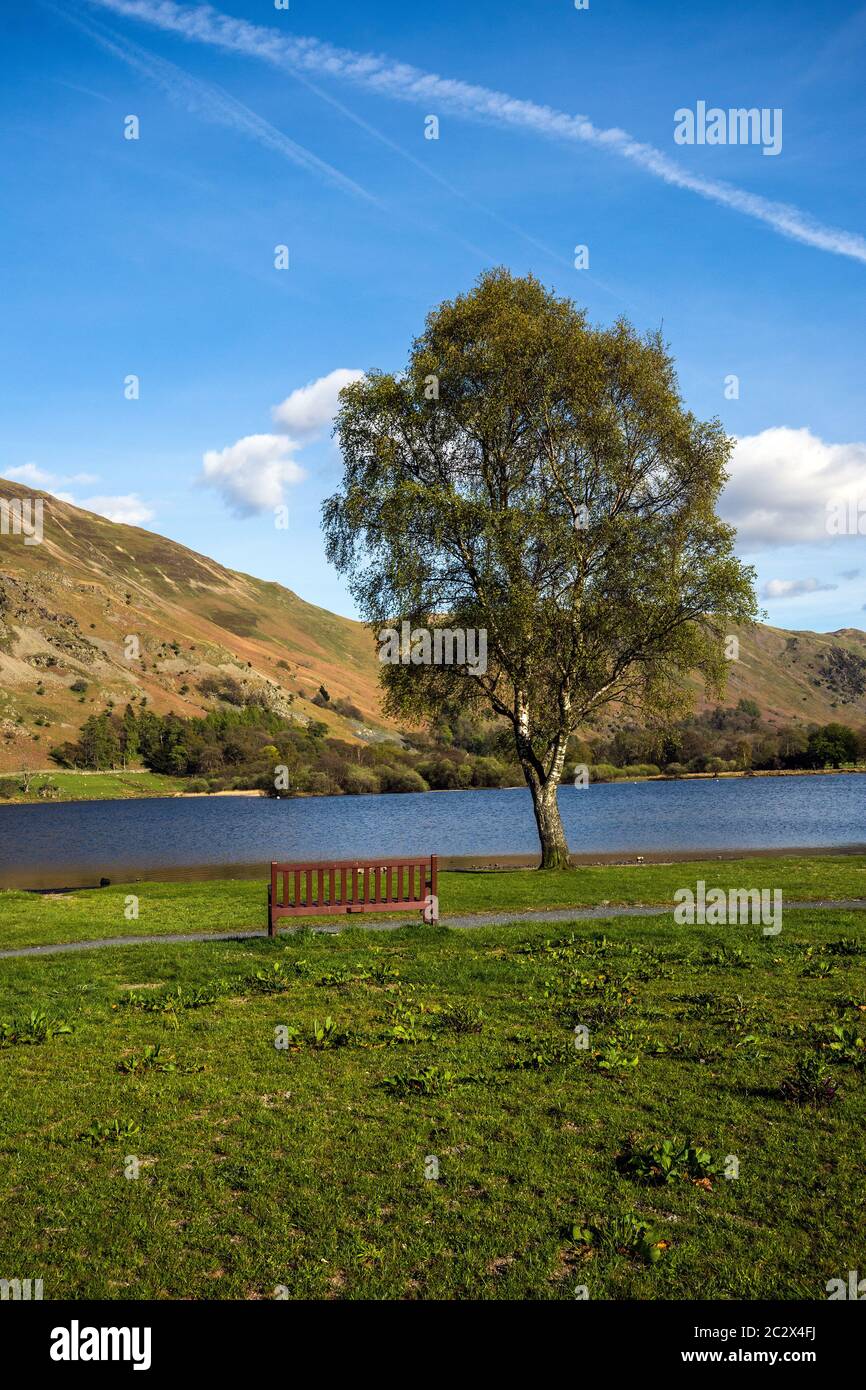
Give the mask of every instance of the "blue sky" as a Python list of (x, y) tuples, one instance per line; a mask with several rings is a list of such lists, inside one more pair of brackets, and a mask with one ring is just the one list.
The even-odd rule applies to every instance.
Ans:
[[(428, 309), (495, 263), (534, 273), (604, 322), (624, 313), (641, 329), (662, 327), (676, 357), (685, 401), (700, 416), (717, 415), (739, 442), (723, 511), (740, 525), (740, 552), (756, 564), (768, 620), (792, 628), (866, 627), (866, 535), (827, 535), (827, 503), (866, 500), (863, 333), (866, 322), (866, 96), (866, 7), (758, 0), (748, 6), (597, 0), (579, 12), (571, 0), (437, 0), (437, 5), (295, 1), (284, 11), (263, 0), (227, 0), (212, 8), (155, 0), (84, 0), (76, 7), (38, 2), (5, 14), (0, 161), (7, 198), (0, 234), (4, 305), (0, 343), (0, 472), (166, 534), (229, 565), (285, 584), (313, 602), (351, 614), (351, 600), (323, 557), (318, 510), (341, 471), (328, 420), (343, 372), (401, 366)], [(766, 156), (759, 145), (677, 145), (674, 113), (698, 105), (781, 109), (782, 151)], [(274, 269), (274, 246), (289, 246), (289, 270)], [(589, 246), (589, 269), (574, 269), (575, 245)], [(288, 528), (274, 527), (274, 502), (288, 505)], [(140, 399), (125, 400), (124, 380), (139, 376)], [(426, 116), (439, 117), (439, 140), (424, 139)], [(139, 117), (139, 139), (124, 139), (126, 116)]]

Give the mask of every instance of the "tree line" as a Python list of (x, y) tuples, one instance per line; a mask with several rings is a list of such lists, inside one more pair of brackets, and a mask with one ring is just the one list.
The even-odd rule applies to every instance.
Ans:
[[(145, 706), (128, 704), (122, 712), (107, 709), (86, 719), (78, 738), (52, 749), (52, 758), (61, 767), (103, 771), (143, 766), (154, 772), (188, 779), (190, 791), (259, 789), (271, 794), (351, 794), (519, 786), (524, 782), (507, 725), (462, 714), (440, 715), (423, 730), (364, 744), (353, 744), (329, 734), (326, 724), (313, 720), (304, 726), (257, 705), (222, 709), (197, 718), (157, 714)], [(851, 765), (866, 758), (866, 735), (840, 723), (776, 727), (763, 719), (755, 702), (742, 699), (736, 707), (718, 706), (682, 720), (663, 731), (627, 725), (612, 732), (573, 737), (568, 746), (567, 776), (586, 765), (593, 780), (611, 780), (617, 776), (824, 768)]]
[(255, 705), (222, 709), (197, 718), (163, 715), (129, 703), (123, 712), (107, 709), (86, 719), (76, 740), (54, 747), (51, 758), (61, 767), (94, 770), (120, 769), (142, 765), (154, 772), (189, 779), (189, 790), (208, 791), (259, 789), (273, 795), (397, 792), (512, 785), (521, 780), (520, 769), (503, 758), (496, 734), (464, 733), (467, 747), (452, 735), (440, 738), (428, 734), (356, 744), (328, 735), (328, 726), (316, 720), (303, 725)]
[(591, 765), (596, 780), (606, 780), (609, 774), (639, 769), (648, 773), (661, 772), (671, 776), (700, 773), (822, 769), (854, 765), (866, 759), (866, 732), (839, 722), (777, 725), (763, 719), (756, 701), (742, 698), (735, 707), (716, 706), (684, 719), (663, 731), (627, 725), (608, 736), (575, 740), (569, 750), (576, 764)]

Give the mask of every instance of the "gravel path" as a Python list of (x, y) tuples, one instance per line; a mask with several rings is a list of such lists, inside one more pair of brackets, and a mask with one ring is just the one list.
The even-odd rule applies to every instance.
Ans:
[[(541, 922), (562, 923), (589, 920), (606, 920), (625, 917), (663, 916), (672, 912), (672, 905), (600, 906), (452, 916), (442, 919), (442, 925), (457, 929)], [(266, 933), (262, 929), (212, 933), (181, 933), (128, 936), (0, 950), (0, 959), (5, 959), (84, 951), (109, 947), (162, 944), (181, 944), (205, 941), (235, 941), (266, 938)], [(788, 909), (812, 909), (846, 911), (866, 911), (866, 898), (843, 900), (789, 901), (783, 905)], [(409, 923), (400, 919), (393, 921), (371, 922), (363, 924), (353, 920), (352, 927), (363, 925), (367, 930), (393, 930), (406, 925), (420, 925), (416, 920)], [(343, 929), (342, 925), (317, 925), (310, 930), (335, 935)], [(281, 931), (279, 935), (290, 935), (301, 928), (289, 928)]]

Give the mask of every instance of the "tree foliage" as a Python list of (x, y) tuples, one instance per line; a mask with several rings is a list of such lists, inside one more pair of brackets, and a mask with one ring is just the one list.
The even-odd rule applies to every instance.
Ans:
[(485, 273), (472, 291), (432, 311), (401, 375), (373, 372), (343, 390), (336, 428), (345, 464), (342, 486), (323, 506), (327, 549), (374, 629), (406, 619), (414, 626), (486, 629), (489, 665), (483, 674), (452, 666), (382, 665), (386, 705), (392, 714), (417, 720), (448, 707), (487, 707), (508, 722), (538, 820), (543, 865), (558, 866), (568, 857), (555, 797), (570, 735), (612, 702), (662, 722), (689, 707), (685, 675), (696, 670), (719, 692), (725, 675), (724, 638), (733, 626), (754, 618), (753, 574), (733, 554), (734, 532), (714, 512), (732, 445), (718, 421), (701, 422), (682, 406), (671, 356), (657, 333), (640, 338), (626, 321), (596, 329), (569, 300), (556, 297), (531, 276), (519, 279), (500, 269)]

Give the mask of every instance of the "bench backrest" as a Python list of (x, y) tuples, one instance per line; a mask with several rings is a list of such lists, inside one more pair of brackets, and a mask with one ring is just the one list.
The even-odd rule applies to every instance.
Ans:
[(322, 914), (334, 911), (385, 909), (422, 909), (428, 896), (437, 895), (437, 856), (360, 860), (271, 863), (271, 917)]

